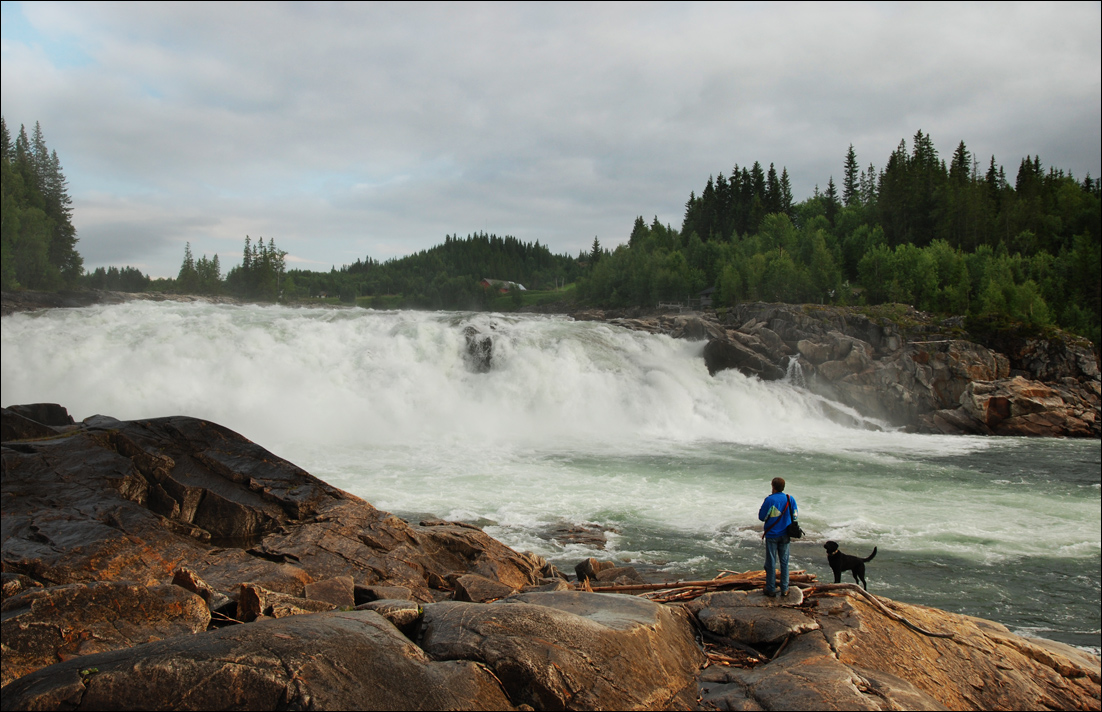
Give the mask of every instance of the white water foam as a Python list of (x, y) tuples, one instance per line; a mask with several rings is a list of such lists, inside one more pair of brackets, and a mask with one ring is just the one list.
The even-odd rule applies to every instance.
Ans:
[[(985, 561), (1025, 554), (1077, 556), (1099, 548), (1098, 488), (1086, 499), (1048, 491), (1029, 472), (1011, 478), (978, 477), (952, 460), (1015, 450), (1014, 441), (870, 431), (858, 414), (789, 382), (767, 383), (729, 371), (709, 377), (701, 357), (703, 344), (555, 317), (132, 302), (122, 305), (9, 316), (2, 319), (2, 402), (60, 402), (79, 418), (102, 412), (122, 419), (186, 414), (221, 422), (319, 476), (386, 509), (487, 522), (508, 542), (551, 555), (575, 555), (532, 534), (558, 522), (590, 522), (627, 531), (640, 527), (712, 543), (717, 557), (734, 545), (754, 546), (757, 509), (773, 475), (790, 478), (810, 537), (915, 551), (941, 551)], [(489, 373), (474, 373), (466, 360), (463, 329), (470, 324), (494, 339), (493, 366)], [(647, 556), (629, 537), (624, 555)], [(849, 412), (856, 428), (835, 422), (837, 412)]]

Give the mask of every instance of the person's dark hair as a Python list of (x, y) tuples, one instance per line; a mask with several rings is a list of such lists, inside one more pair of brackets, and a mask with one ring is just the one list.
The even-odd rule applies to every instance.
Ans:
[(771, 482), (772, 489), (776, 492), (783, 492), (785, 487), (786, 482), (783, 478), (779, 477), (774, 477)]

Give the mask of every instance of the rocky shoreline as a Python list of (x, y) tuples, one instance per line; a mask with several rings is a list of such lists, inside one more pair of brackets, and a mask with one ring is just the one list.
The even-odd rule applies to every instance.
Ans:
[(825, 414), (848, 424), (876, 427), (876, 421), (920, 433), (1079, 437), (1102, 438), (1102, 386), (1098, 354), (1087, 341), (1065, 334), (1053, 339), (1024, 336), (1003, 336), (995, 349), (972, 341), (957, 318), (939, 322), (910, 308), (893, 305), (895, 312), (873, 317), (855, 308), (757, 303), (744, 303), (724, 313), (653, 314), (637, 310), (608, 311), (588, 310), (573, 313), (575, 319), (603, 321), (628, 328), (705, 342), (702, 355), (711, 374), (730, 368), (768, 381), (791, 377), (816, 394), (853, 409), (866, 420), (855, 419), (852, 414), (824, 403)]
[(848, 585), (822, 585), (805, 575), (784, 600), (763, 597), (759, 574), (736, 577), (746, 590), (717, 590), (678, 604), (686, 589), (672, 585), (657, 599), (590, 591), (604, 584), (640, 581), (632, 570), (588, 559), (567, 576), (534, 554), (513, 551), (470, 524), (437, 520), (406, 522), (337, 489), (220, 425), (181, 416), (128, 422), (97, 415), (76, 424), (61, 405), (40, 404), (5, 408), (2, 413), (2, 709), (908, 709), (1100, 709), (1099, 658), (1059, 643), (1014, 635), (997, 623), (870, 596)]

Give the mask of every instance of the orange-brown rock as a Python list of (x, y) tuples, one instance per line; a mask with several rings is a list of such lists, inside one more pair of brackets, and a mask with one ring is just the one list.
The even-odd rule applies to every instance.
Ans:
[[(327, 484), (224, 427), (187, 417), (125, 422), (97, 415), (74, 428), (50, 408), (23, 408), (20, 413), (4, 408), (5, 433), (25, 431), (33, 423), (33, 439), (5, 440), (0, 458), (3, 511), (2, 552), (5, 597), (38, 583), (45, 591), (72, 584), (119, 581), (145, 588), (178, 581), (176, 590), (200, 603), (233, 618), (242, 585), (272, 594), (251, 616), (276, 616), (320, 610), (306, 595), (334, 600), (325, 606), (353, 607), (355, 587), (402, 587), (418, 600), (431, 601), (451, 594), (429, 586), (458, 574), (475, 573), (516, 589), (539, 582), (545, 560), (515, 552), (474, 527), (451, 523), (429, 526), (412, 525)], [(47, 636), (37, 642), (29, 635), (9, 639), (5, 632), (5, 659), (51, 646)], [(96, 637), (92, 623), (74, 615), (71, 636)], [(40, 410), (60, 423), (56, 426), (27, 419)]]
[(6, 599), (2, 607), (2, 636), (0, 664), (0, 684), (4, 685), (32, 671), (75, 657), (106, 651), (128, 648), (146, 642), (206, 631), (211, 615), (206, 605), (200, 597), (178, 586), (166, 585), (147, 587), (131, 582), (92, 582), (30, 589)]
[(472, 661), (434, 661), (374, 611), (335, 611), (242, 625), (69, 661), (21, 678), (4, 688), (0, 709), (87, 709), (212, 710), (222, 709), (289, 710), (408, 709), (515, 710), (491, 671)]
[[(939, 709), (968, 710), (1061, 709), (1092, 710), (1100, 709), (1099, 660), (1094, 656), (1061, 643), (1017, 636), (995, 622), (879, 599), (893, 613), (927, 631), (952, 637), (932, 637), (888, 616), (856, 591), (813, 592), (800, 606), (753, 607), (754, 594), (745, 594), (742, 602), (729, 594), (710, 594), (689, 606), (709, 629), (719, 631), (741, 644), (757, 646), (766, 662), (749, 668), (711, 666), (699, 674), (700, 709)], [(757, 628), (764, 621), (772, 632), (762, 636)], [(769, 619), (769, 611), (785, 614)]]

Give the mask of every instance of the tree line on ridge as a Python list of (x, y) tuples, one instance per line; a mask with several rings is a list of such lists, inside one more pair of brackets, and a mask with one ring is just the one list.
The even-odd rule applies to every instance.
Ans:
[[(721, 308), (745, 300), (852, 305), (904, 303), (926, 311), (1024, 323), (1032, 327), (1059, 326), (1099, 342), (1102, 310), (1102, 201), (1100, 181), (1087, 176), (1081, 181), (1055, 167), (1044, 168), (1038, 156), (1022, 158), (1012, 183), (992, 155), (984, 170), (962, 140), (947, 161), (940, 157), (930, 136), (918, 130), (909, 147), (903, 139), (880, 170), (872, 162), (862, 169), (852, 144), (843, 158), (840, 184), (830, 175), (825, 189), (800, 202), (794, 201), (787, 167), (756, 163), (710, 177), (699, 194), (690, 192), (679, 229), (637, 216), (626, 243), (607, 251), (596, 237), (590, 250), (574, 255), (552, 253), (544, 244), (482, 233), (446, 236), (443, 243), (411, 255), (380, 262), (369, 257), (327, 272), (286, 268), (286, 253), (271, 240), (246, 238), (241, 262), (224, 274), (219, 256), (195, 258), (187, 244), (177, 278), (152, 280), (135, 267), (102, 267), (85, 274), (72, 221), (71, 201), (57, 153), (48, 149), (39, 123), (29, 136), (23, 126), (13, 142), (3, 123), (2, 288), (59, 290), (79, 285), (102, 289), (222, 294), (265, 302), (325, 298), (369, 306), (462, 309), (504, 308), (498, 294), (479, 283), (484, 278), (520, 283), (530, 290), (553, 290), (572, 285), (568, 298), (598, 307), (653, 306), (661, 302), (692, 300), (711, 287), (713, 304)], [(514, 293), (511, 307), (525, 303)]]
[(700, 195), (690, 194), (681, 229), (637, 218), (627, 243), (606, 254), (578, 283), (579, 298), (598, 305), (621, 307), (689, 299), (714, 286), (713, 304), (723, 307), (745, 300), (855, 305), (900, 302), (929, 312), (1001, 318), (1039, 327), (1057, 325), (1099, 342), (1100, 305), (1100, 183), (1088, 175), (1082, 182), (1056, 168), (1043, 169), (1039, 157), (1023, 157), (1013, 185), (993, 157), (983, 173), (962, 141), (948, 163), (940, 159), (930, 137), (918, 131), (909, 152), (903, 140), (880, 171), (873, 164), (861, 171), (852, 145), (844, 158), (841, 193), (831, 177), (826, 189), (795, 205), (785, 198), (786, 169), (778, 179), (772, 164), (767, 174), (758, 163), (709, 180)]

